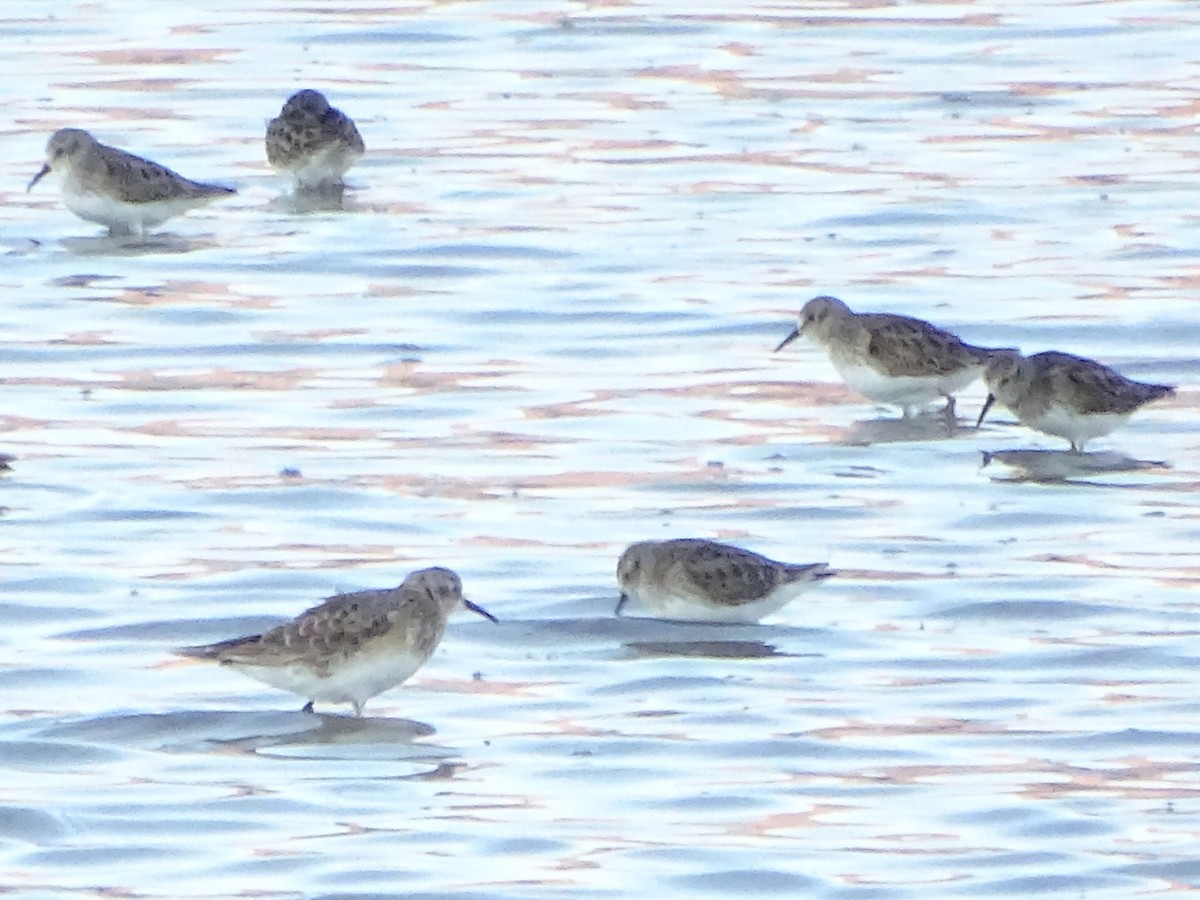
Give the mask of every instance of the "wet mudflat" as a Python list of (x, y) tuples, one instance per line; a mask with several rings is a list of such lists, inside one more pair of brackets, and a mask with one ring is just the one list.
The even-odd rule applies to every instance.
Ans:
[[(1, 478), (0, 884), (17, 897), (559, 897), (788, 895), (820, 898), (1127, 897), (1200, 888), (1194, 836), (1200, 825), (1197, 406), (1197, 12), (1166, 2), (1014, 4), (360, 4), (340, 10), (255, 2), (146, 14), (141, 4), (60, 2), (2, 13), (9, 132), (0, 149), (2, 452), (16, 457)], [(772, 355), (804, 301), (816, 294), (930, 319), (981, 345), (1068, 350), (1180, 389), (1077, 459), (997, 409), (976, 433), (981, 384), (961, 395), (957, 428), (931, 416), (907, 424), (849, 392), (811, 342)], [(300, 699), (172, 655), (171, 647), (257, 631), (337, 591), (389, 586), (424, 565), (450, 565), (501, 624), (460, 616), (428, 666), (353, 719), (334, 707), (303, 716)], [(614, 618), (616, 556), (632, 540), (684, 536), (724, 539), (782, 559), (828, 562), (842, 573), (760, 625), (717, 628)], [(132, 242), (71, 216), (49, 182), (25, 194), (50, 133), (66, 124), (239, 193)], [(261, 132), (287, 94), (314, 85), (357, 120), (368, 149), (340, 209), (307, 209), (265, 165)]]

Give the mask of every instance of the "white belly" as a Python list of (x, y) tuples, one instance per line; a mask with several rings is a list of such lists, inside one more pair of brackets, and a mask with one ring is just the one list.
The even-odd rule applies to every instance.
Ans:
[(359, 154), (339, 144), (331, 144), (319, 150), (290, 168), (297, 187), (304, 189), (312, 189), (340, 183), (344, 175), (358, 158)]
[(208, 198), (181, 198), (143, 203), (126, 203), (107, 195), (75, 189), (64, 183), (63, 192), (64, 203), (71, 212), (86, 220), (107, 226), (113, 232), (140, 234), (148, 227), (154, 226), (206, 202)]
[(1107, 413), (1081, 414), (1070, 408), (1062, 405), (1051, 405), (1046, 412), (1036, 416), (1027, 417), (1021, 420), (1028, 426), (1044, 433), (1065, 438), (1081, 450), (1088, 440), (1108, 434), (1121, 425), (1130, 417), (1129, 413)]
[(855, 360), (834, 358), (833, 363), (848, 387), (876, 402), (917, 410), (925, 407), (941, 398), (951, 396), (971, 383), (981, 373), (981, 367), (970, 367), (948, 374), (928, 376), (889, 376), (870, 366)]
[(760, 600), (736, 606), (728, 606), (715, 603), (698, 595), (634, 588), (626, 591), (627, 600), (621, 607), (621, 615), (638, 618), (651, 618), (684, 622), (751, 624), (776, 611), (814, 585), (816, 581), (798, 581), (782, 585)]
[(300, 665), (270, 666), (233, 663), (229, 665), (243, 674), (277, 688), (294, 693), (308, 700), (340, 703), (345, 702), (360, 705), (372, 697), (408, 679), (424, 662), (427, 657), (401, 653), (360, 653), (335, 668), (327, 676), (321, 676), (308, 667)]

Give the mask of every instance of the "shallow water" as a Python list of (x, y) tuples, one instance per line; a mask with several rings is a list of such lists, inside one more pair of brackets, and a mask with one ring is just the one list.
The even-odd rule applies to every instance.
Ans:
[[(250, 1), (147, 14), (145, 4), (52, 2), (0, 11), (9, 129), (0, 150), (4, 452), (16, 458), (0, 479), (3, 595), (0, 599), (0, 889), (21, 897), (555, 897), (792, 895), (818, 898), (1125, 897), (1200, 889), (1194, 834), (1200, 828), (1197, 384), (1196, 48), (1200, 11), (1179, 3), (390, 3), (331, 8)], [(998, 410), (981, 431), (899, 423), (842, 387), (824, 355), (803, 340), (771, 354), (813, 293), (932, 319), (978, 344), (1075, 351), (1181, 389), (1104, 440), (1083, 468)], [(297, 713), (301, 700), (171, 654), (171, 647), (253, 632), (338, 590), (388, 586), (425, 564), (451, 565), (502, 624), (456, 618), (435, 658), (406, 685), (375, 698), (365, 719)], [(828, 560), (842, 574), (758, 626), (711, 628), (613, 618), (615, 558), (628, 542), (662, 536), (711, 536), (794, 561)], [(197, 178), (234, 184), (238, 197), (172, 221), (147, 242), (114, 241), (70, 214), (46, 182), (25, 194), (49, 133), (68, 123)], [(298, 213), (262, 157), (262, 127), (293, 89), (311, 84), (356, 118), (368, 147), (342, 211)], [(978, 383), (959, 398), (965, 425), (984, 399)]]

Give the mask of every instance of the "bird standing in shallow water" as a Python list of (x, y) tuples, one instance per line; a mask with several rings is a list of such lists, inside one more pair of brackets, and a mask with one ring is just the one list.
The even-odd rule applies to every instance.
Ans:
[(1066, 438), (1074, 452), (1082, 452), (1088, 440), (1109, 433), (1122, 424), (1139, 408), (1154, 400), (1174, 393), (1174, 386), (1137, 382), (1094, 360), (1058, 351), (1046, 351), (1026, 357), (1015, 351), (1004, 351), (994, 355), (985, 368), (984, 378), (989, 394), (975, 426), (980, 426), (993, 403), (998, 401), (1012, 412), (1022, 424), (1044, 433)]
[(836, 574), (823, 563), (795, 564), (780, 562), (738, 547), (705, 539), (679, 539), (633, 543), (621, 554), (616, 572), (621, 595), (615, 611), (617, 615), (697, 622), (752, 623), (777, 610), (815, 584)]
[(802, 335), (810, 336), (825, 348), (832, 363), (848, 386), (873, 401), (902, 407), (904, 418), (910, 418), (940, 397), (947, 399), (945, 416), (954, 419), (954, 394), (980, 375), (987, 360), (995, 350), (967, 344), (954, 335), (920, 319), (888, 313), (855, 313), (841, 300), (828, 296), (819, 296), (807, 302), (799, 314), (797, 327), (774, 349), (776, 353)]
[(434, 567), (412, 572), (399, 587), (388, 590), (369, 590), (335, 596), (295, 618), (264, 633), (205, 645), (177, 649), (180, 655), (216, 661), (254, 679), (307, 698), (304, 710), (311, 713), (314, 701), (349, 702), (360, 717), (366, 700), (406, 680), (429, 659), (443, 636), (450, 613), (462, 605), (495, 623), (496, 617), (463, 597), (460, 577), (449, 569)]
[(146, 229), (215, 199), (236, 194), (234, 189), (218, 185), (192, 181), (161, 165), (99, 142), (87, 130), (64, 128), (55, 132), (48, 141), (45, 164), (29, 183), (27, 192), (46, 175), (52, 173), (59, 178), (64, 203), (73, 213), (86, 220), (107, 226), (111, 235), (143, 235)]
[(340, 191), (344, 187), (343, 176), (365, 152), (365, 145), (352, 119), (330, 105), (322, 92), (305, 88), (292, 95), (283, 106), (280, 115), (270, 121), (266, 130), (265, 143), (268, 162), (278, 171), (292, 176), (298, 191)]

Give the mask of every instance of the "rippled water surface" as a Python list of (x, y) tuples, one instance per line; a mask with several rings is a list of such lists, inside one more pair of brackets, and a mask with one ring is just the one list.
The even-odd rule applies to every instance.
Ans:
[[(0, 144), (2, 451), (15, 457), (1, 479), (0, 894), (27, 897), (500, 897), (1125, 898), (1200, 891), (1200, 778), (1198, 369), (1200, 9), (1166, 0), (1032, 3), (734, 2), (88, 3), (51, 1), (2, 7), (5, 138)], [(978, 344), (1075, 351), (1180, 390), (1105, 439), (1082, 468), (1002, 411), (973, 432), (982, 385), (961, 395), (962, 428), (948, 436), (932, 420), (905, 426), (843, 387), (823, 352), (804, 340), (772, 353), (814, 293), (931, 319)], [(503, 620), (457, 617), (431, 663), (354, 719), (335, 707), (301, 715), (300, 699), (172, 654), (171, 647), (253, 632), (340, 590), (388, 586), (433, 563), (458, 569), (471, 596)], [(794, 561), (828, 560), (842, 574), (757, 626), (704, 627), (613, 618), (615, 557), (634, 539), (716, 537)], [(116, 241), (69, 213), (48, 180), (25, 194), (51, 131), (70, 124), (239, 195), (172, 221), (146, 242)], [(368, 146), (341, 211), (299, 211), (263, 158), (263, 125), (299, 86), (319, 87), (356, 119)]]

